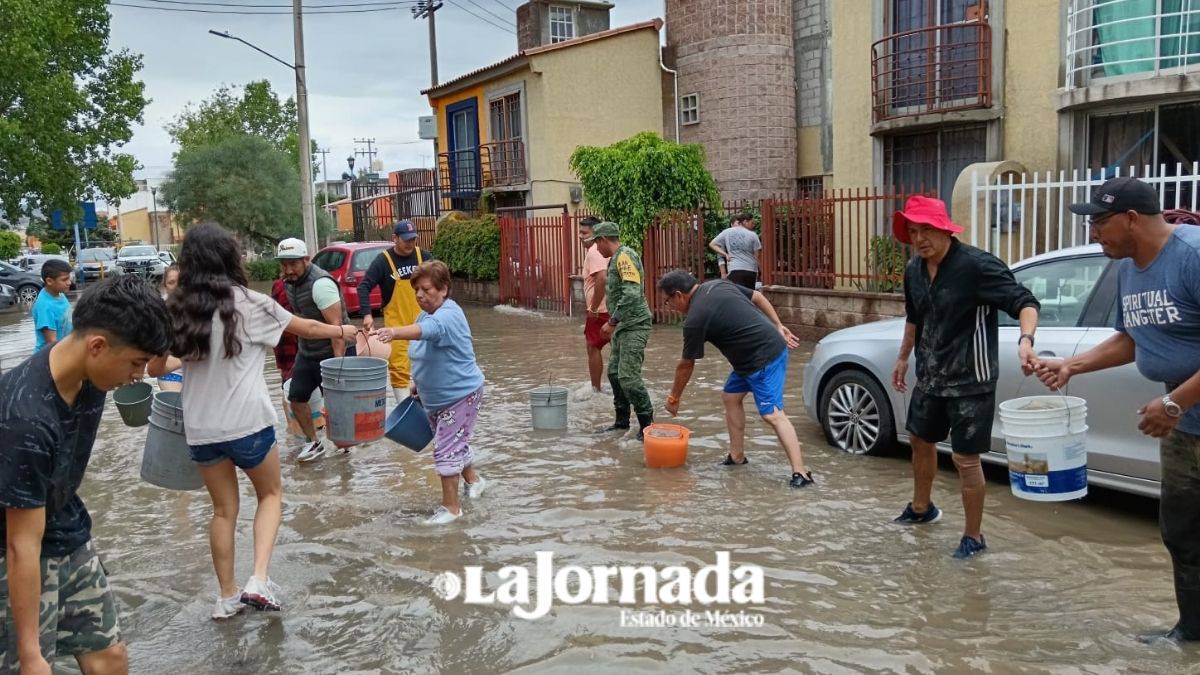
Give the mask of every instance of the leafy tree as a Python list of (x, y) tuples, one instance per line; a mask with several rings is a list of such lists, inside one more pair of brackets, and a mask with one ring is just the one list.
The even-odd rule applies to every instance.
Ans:
[(714, 211), (719, 210), (720, 198), (715, 183), (704, 165), (705, 159), (704, 150), (700, 145), (680, 144), (665, 140), (653, 132), (644, 132), (606, 147), (579, 146), (570, 157), (570, 167), (582, 182), (586, 201), (605, 218), (620, 224), (623, 242), (640, 250), (645, 231), (656, 215), (662, 210), (687, 209), (705, 206)]
[[(229, 137), (216, 143), (186, 148), (177, 153), (174, 169), (162, 186), (160, 196), (180, 222), (215, 222), (258, 243), (272, 245), (287, 237), (303, 237), (298, 170), (286, 154), (261, 137), (242, 134)], [(332, 227), (327, 214), (317, 211), (318, 236), (324, 237)]]
[(133, 156), (114, 151), (132, 137), (131, 125), (141, 122), (145, 105), (144, 84), (135, 78), (141, 67), (141, 57), (126, 50), (111, 52), (108, 45), (110, 17), (104, 0), (0, 0), (0, 207), (11, 221), (39, 209), (47, 213), (58, 207), (76, 215), (80, 200), (124, 198), (135, 191), (132, 174), (138, 165)]
[(44, 242), (41, 247), (41, 253), (48, 255), (53, 255), (60, 254), (63, 248), (54, 242)]
[[(222, 86), (208, 99), (197, 105), (189, 104), (182, 113), (165, 127), (174, 142), (178, 144), (181, 152), (215, 144), (233, 137), (247, 135), (260, 137), (289, 156), (294, 166), (298, 166), (299, 159), (298, 120), (295, 101), (291, 97), (281, 100), (266, 80), (252, 81), (241, 87)], [(310, 154), (315, 153), (315, 144)]]
[(22, 242), (22, 238), (18, 233), (8, 230), (0, 231), (0, 260), (6, 260), (11, 259), (19, 255)]
[[(27, 228), (27, 234), (35, 237), (42, 242), (43, 247), (50, 242), (64, 249), (74, 247), (74, 232), (73, 228), (58, 230), (53, 229), (48, 222), (34, 220)], [(116, 242), (119, 233), (102, 224), (93, 230), (80, 230), (80, 243), (84, 246), (102, 246)]]

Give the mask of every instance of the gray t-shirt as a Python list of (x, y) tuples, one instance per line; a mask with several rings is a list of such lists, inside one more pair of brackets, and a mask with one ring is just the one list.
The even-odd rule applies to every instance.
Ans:
[(758, 272), (757, 252), (763, 247), (755, 231), (736, 225), (728, 228), (720, 233), (713, 241), (730, 255), (728, 271), (745, 271)]
[[(1145, 269), (1138, 269), (1131, 259), (1122, 260), (1118, 278), (1118, 304), (1114, 328), (1129, 335), (1136, 344), (1135, 359), (1140, 373), (1149, 380), (1174, 385), (1182, 383), (1200, 371), (1200, 226), (1184, 225), (1177, 228), (1157, 257)], [(1177, 426), (1180, 431), (1200, 436), (1200, 405), (1187, 410)]]

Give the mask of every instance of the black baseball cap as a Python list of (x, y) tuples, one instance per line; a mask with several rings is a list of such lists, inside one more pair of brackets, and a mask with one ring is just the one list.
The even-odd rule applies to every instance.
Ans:
[(1118, 177), (1107, 181), (1094, 191), (1089, 202), (1070, 204), (1069, 209), (1072, 213), (1083, 216), (1094, 216), (1109, 213), (1120, 213), (1131, 211), (1147, 215), (1162, 213), (1158, 194), (1154, 187), (1143, 181), (1133, 177)]

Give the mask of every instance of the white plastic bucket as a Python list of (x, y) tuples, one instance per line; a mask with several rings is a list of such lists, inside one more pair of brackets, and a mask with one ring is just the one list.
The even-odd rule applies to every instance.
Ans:
[(1086, 401), (1078, 397), (1046, 395), (1025, 397), (1002, 402), (999, 407), (1009, 466), (1010, 484), (1013, 494), (1024, 499), (1036, 501), (1064, 501), (1081, 498), (1087, 494)]

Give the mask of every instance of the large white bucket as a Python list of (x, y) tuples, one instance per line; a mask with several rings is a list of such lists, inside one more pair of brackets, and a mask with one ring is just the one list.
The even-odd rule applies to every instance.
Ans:
[(1086, 401), (1078, 397), (1046, 395), (1025, 397), (1002, 402), (999, 407), (1009, 466), (1010, 484), (1013, 494), (1024, 499), (1036, 501), (1064, 501), (1081, 498), (1087, 494)]

